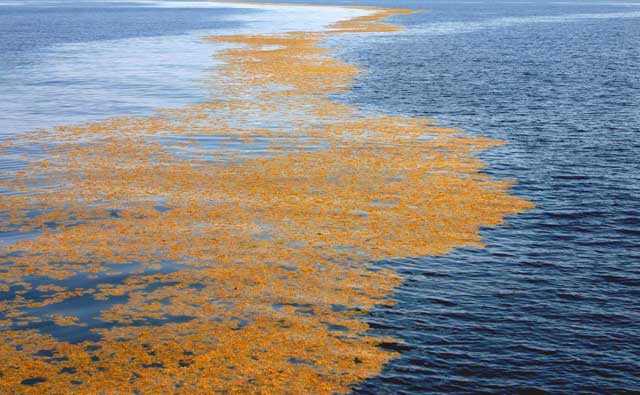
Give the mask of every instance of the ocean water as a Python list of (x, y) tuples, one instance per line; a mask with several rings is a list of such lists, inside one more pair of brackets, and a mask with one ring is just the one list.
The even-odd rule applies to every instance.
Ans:
[(0, 111), (0, 136), (10, 136), (16, 133), (63, 124), (72, 124), (102, 119), (115, 115), (149, 115), (159, 108), (170, 108), (211, 99), (211, 94), (199, 80), (206, 77), (215, 63), (214, 54), (224, 47), (203, 41), (202, 36), (218, 34), (269, 33), (292, 31), (316, 31), (333, 22), (352, 15), (361, 15), (363, 11), (334, 8), (310, 13), (298, 7), (274, 6), (260, 8), (231, 4), (179, 1), (167, 2), (150, 1), (126, 2), (32, 0), (17, 2), (0, 1)]
[[(431, 11), (397, 19), (409, 29), (396, 36), (362, 38), (358, 45), (344, 45), (344, 58), (368, 68), (368, 72), (344, 100), (384, 111), (430, 117), (473, 134), (506, 140), (509, 144), (481, 155), (490, 166), (485, 171), (495, 177), (519, 180), (512, 192), (536, 202), (536, 209), (509, 219), (509, 226), (483, 231), (487, 248), (459, 250), (445, 256), (382, 262), (407, 277), (395, 296), (398, 305), (371, 313), (370, 321), (380, 334), (400, 334), (406, 343), (398, 347), (403, 356), (390, 364), (381, 375), (357, 389), (357, 394), (441, 393), (548, 394), (620, 394), (640, 391), (640, 3), (556, 2), (451, 2), (407, 3)], [(391, 6), (398, 2), (379, 2)]]
[[(482, 154), (491, 176), (518, 180), (513, 193), (536, 202), (537, 208), (508, 220), (509, 225), (483, 231), (486, 249), (461, 249), (442, 257), (416, 257), (378, 262), (400, 272), (406, 280), (393, 296), (396, 306), (376, 309), (366, 317), (374, 332), (403, 339), (405, 343), (387, 345), (402, 354), (379, 375), (354, 389), (355, 394), (625, 394), (640, 393), (640, 89), (640, 2), (466, 1), (317, 1), (306, 3), (360, 4), (421, 9), (430, 11), (392, 19), (408, 29), (393, 35), (347, 36), (331, 39), (341, 57), (368, 69), (351, 91), (337, 99), (385, 113), (437, 118), (442, 125), (458, 127), (470, 133), (505, 140), (510, 144)], [(257, 10), (243, 7), (212, 7), (193, 2), (149, 3), (35, 2), (0, 2), (0, 132), (6, 136), (31, 129), (122, 114), (148, 114), (161, 107), (171, 107), (207, 99), (197, 80), (206, 74), (216, 47), (198, 40), (207, 33), (309, 28), (315, 30), (331, 19), (331, 14), (300, 14), (279, 24), (292, 9)]]
[(627, 394), (640, 392), (640, 2), (558, 1), (330, 1), (334, 4), (356, 4), (423, 9), (429, 11), (391, 19), (408, 28), (402, 34), (336, 38), (342, 58), (367, 68), (367, 72), (341, 100), (382, 112), (437, 118), (442, 125), (460, 128), (472, 134), (502, 139), (510, 144), (480, 155), (488, 164), (486, 174), (519, 181), (512, 192), (535, 202), (536, 209), (509, 219), (509, 225), (483, 231), (486, 249), (461, 249), (442, 257), (411, 257), (379, 263), (398, 271), (407, 279), (394, 296), (397, 305), (372, 312), (368, 320), (376, 333), (403, 338), (405, 344), (388, 346), (402, 354), (378, 376), (357, 388), (356, 394), (419, 394), (444, 393), (469, 394)]

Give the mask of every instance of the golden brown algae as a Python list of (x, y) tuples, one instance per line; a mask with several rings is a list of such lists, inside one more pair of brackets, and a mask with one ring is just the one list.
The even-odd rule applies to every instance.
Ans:
[(402, 279), (392, 271), (370, 263), (383, 258), (442, 254), (462, 246), (482, 246), (478, 228), (503, 224), (503, 218), (530, 208), (532, 204), (509, 194), (510, 182), (493, 180), (482, 172), (484, 164), (473, 155), (501, 143), (494, 140), (467, 136), (461, 131), (435, 126), (432, 120), (374, 114), (330, 100), (329, 94), (347, 90), (361, 70), (334, 57), (320, 42), (334, 35), (395, 31), (399, 28), (379, 21), (407, 10), (371, 10), (370, 15), (337, 23), (324, 33), (210, 37), (206, 39), (231, 45), (219, 56), (223, 63), (208, 82), (213, 92), (223, 90), (228, 97), (179, 109), (163, 110), (148, 118), (119, 117), (89, 124), (33, 132), (0, 147), (3, 154), (16, 156), (26, 146), (48, 153), (42, 160), (32, 156), (30, 168), (0, 177), (2, 230), (26, 236), (0, 249), (0, 392), (6, 394), (212, 394), (216, 393), (307, 394), (347, 393), (354, 384), (376, 374), (395, 354), (378, 347), (384, 341), (398, 341), (370, 336), (363, 316), (378, 304), (393, 304), (387, 299)]

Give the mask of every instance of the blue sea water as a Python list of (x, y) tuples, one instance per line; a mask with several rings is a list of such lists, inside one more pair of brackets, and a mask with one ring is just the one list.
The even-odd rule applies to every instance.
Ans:
[[(509, 219), (509, 226), (483, 231), (487, 249), (462, 249), (442, 257), (414, 258), (382, 263), (401, 272), (407, 280), (394, 295), (398, 305), (373, 312), (369, 322), (383, 335), (399, 335), (406, 343), (394, 347), (403, 354), (386, 368), (381, 376), (358, 388), (357, 394), (441, 393), (542, 394), (640, 394), (640, 5), (590, 2), (451, 2), (407, 3), (432, 12), (398, 18), (409, 30), (396, 36), (363, 38), (361, 45), (345, 45), (344, 58), (368, 68), (368, 73), (344, 100), (388, 112), (430, 117), (471, 133), (506, 140), (509, 144), (481, 155), (490, 165), (485, 171), (495, 177), (519, 180), (512, 192), (535, 202), (536, 209)], [(398, 2), (375, 3), (398, 6)]]
[[(509, 219), (509, 226), (483, 230), (486, 249), (462, 249), (441, 257), (417, 257), (379, 262), (400, 272), (406, 280), (393, 297), (398, 304), (372, 311), (367, 319), (376, 333), (402, 339), (405, 343), (384, 345), (401, 353), (381, 374), (357, 387), (355, 394), (640, 394), (640, 95), (640, 2), (566, 1), (320, 1), (306, 3), (360, 4), (425, 9), (430, 11), (393, 18), (408, 30), (394, 35), (348, 36), (333, 39), (341, 57), (368, 69), (351, 91), (337, 99), (385, 113), (432, 117), (444, 125), (458, 127), (470, 133), (505, 140), (510, 144), (482, 154), (493, 177), (519, 180), (512, 192), (535, 202), (537, 208)], [(203, 32), (247, 28), (256, 17), (256, 10), (238, 8), (150, 7), (142, 3), (68, 3), (63, 8), (42, 2), (0, 2), (0, 129), (7, 133), (118, 114), (146, 114), (154, 109), (204, 99), (196, 81), (211, 66), (211, 47), (204, 47), (198, 39)]]

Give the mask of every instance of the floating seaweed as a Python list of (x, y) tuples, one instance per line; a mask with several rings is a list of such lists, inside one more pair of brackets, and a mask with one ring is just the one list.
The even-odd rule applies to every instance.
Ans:
[(509, 195), (510, 182), (494, 180), (482, 172), (484, 165), (474, 154), (502, 143), (466, 135), (462, 131), (435, 126), (433, 120), (368, 113), (359, 108), (333, 102), (328, 95), (346, 90), (362, 70), (340, 60), (319, 44), (333, 35), (393, 32), (400, 28), (380, 22), (385, 18), (410, 11), (370, 9), (369, 15), (339, 22), (324, 32), (206, 37), (231, 46), (219, 55), (222, 64), (207, 84), (228, 94), (228, 98), (160, 112), (149, 118), (118, 117), (94, 123), (26, 134), (0, 147), (3, 152), (16, 152), (20, 146), (36, 146), (48, 155), (30, 159), (31, 166), (0, 179), (0, 190), (8, 191), (0, 201), (1, 231), (37, 236), (20, 238), (0, 249), (0, 392), (27, 394), (79, 394), (346, 393), (358, 382), (377, 374), (396, 352), (380, 345), (399, 342), (370, 335), (362, 316), (377, 305), (393, 303), (387, 298), (402, 280), (395, 272), (374, 265), (383, 258), (443, 254), (462, 246), (482, 247), (478, 228), (502, 224), (504, 217), (531, 208), (531, 202)]

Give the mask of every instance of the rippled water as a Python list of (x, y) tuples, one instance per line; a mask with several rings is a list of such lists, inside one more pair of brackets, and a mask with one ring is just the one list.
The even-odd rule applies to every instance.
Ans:
[[(405, 345), (388, 345), (402, 353), (378, 377), (360, 385), (355, 394), (437, 393), (535, 394), (540, 393), (620, 394), (640, 391), (640, 141), (640, 3), (564, 2), (432, 2), (380, 0), (360, 3), (393, 7), (429, 8), (430, 12), (395, 18), (409, 30), (390, 36), (336, 38), (344, 58), (369, 69), (343, 101), (384, 112), (437, 118), (443, 124), (459, 127), (471, 133), (507, 140), (510, 144), (484, 154), (491, 176), (519, 180), (513, 192), (536, 202), (537, 208), (509, 220), (509, 226), (484, 231), (487, 249), (465, 249), (440, 257), (418, 257), (380, 262), (402, 273), (407, 279), (394, 295), (397, 305), (372, 311), (368, 319), (375, 332), (404, 339)], [(133, 25), (136, 30), (106, 29), (112, 36), (78, 40), (50, 38), (39, 49), (1, 48), (13, 56), (0, 59), (0, 96), (0, 124), (6, 132), (121, 113), (148, 113), (154, 108), (201, 100), (196, 80), (210, 64), (211, 47), (205, 49), (197, 39), (198, 31), (236, 28), (256, 21), (255, 12), (240, 9), (178, 8), (146, 9), (149, 26)], [(29, 7), (0, 6), (0, 34), (15, 30), (16, 13), (31, 12)], [(130, 19), (146, 6), (142, 3), (118, 10)], [(118, 58), (119, 53), (138, 54), (136, 64)], [(86, 6), (52, 10), (78, 15)], [(116, 5), (102, 5), (104, 16)], [(21, 165), (0, 161), (2, 168)], [(55, 96), (64, 87), (65, 97)]]
[(407, 279), (394, 296), (398, 305), (373, 312), (369, 321), (380, 334), (400, 336), (407, 343), (393, 347), (402, 353), (381, 375), (356, 389), (355, 394), (448, 393), (536, 394), (541, 393), (619, 394), (640, 393), (640, 126), (640, 2), (488, 2), (429, 2), (366, 1), (371, 5), (425, 9), (430, 11), (394, 19), (409, 29), (395, 36), (357, 37), (342, 42), (344, 58), (369, 69), (344, 101), (388, 112), (437, 118), (444, 125), (457, 127), (474, 134), (502, 139), (510, 144), (481, 155), (488, 163), (487, 174), (519, 181), (512, 191), (535, 202), (538, 208), (509, 220), (509, 226), (484, 231), (486, 249), (463, 249), (445, 256), (387, 261), (380, 263), (400, 271)]
[(473, 133), (505, 140), (510, 144), (482, 155), (489, 162), (488, 174), (520, 181), (513, 192), (536, 202), (538, 208), (509, 220), (510, 226), (485, 231), (486, 250), (460, 250), (443, 257), (409, 259), (382, 263), (399, 271), (408, 279), (395, 295), (398, 305), (372, 313), (371, 322), (379, 332), (403, 337), (402, 356), (386, 368), (382, 376), (363, 385), (357, 393), (636, 393), (640, 390), (640, 86), (640, 4), (543, 3), (428, 3), (431, 12), (402, 18), (410, 30), (394, 37), (365, 38), (358, 46), (346, 46), (344, 57), (370, 69), (346, 100), (386, 111), (431, 117)]

